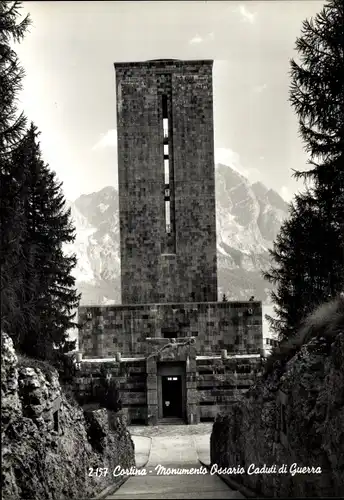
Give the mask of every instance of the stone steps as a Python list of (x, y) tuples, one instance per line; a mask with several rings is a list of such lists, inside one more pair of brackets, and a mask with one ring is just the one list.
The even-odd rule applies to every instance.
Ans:
[(157, 421), (157, 425), (186, 425), (185, 421), (181, 418), (174, 418), (170, 417), (172, 418), (164, 418), (160, 419)]

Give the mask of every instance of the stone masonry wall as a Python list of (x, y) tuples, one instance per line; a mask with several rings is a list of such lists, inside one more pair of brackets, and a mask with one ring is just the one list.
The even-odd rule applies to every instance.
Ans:
[[(213, 109), (212, 70), (213, 61), (172, 61), (168, 60), (137, 63), (116, 63), (118, 158), (122, 304), (213, 301), (217, 301), (217, 280)], [(162, 109), (162, 90), (168, 99), (168, 118), (169, 122), (168, 157), (170, 168), (171, 221), (173, 244), (166, 242), (164, 152), (164, 139)]]
[(172, 74), (173, 98), (172, 105), (175, 199), (175, 216), (177, 223), (176, 241), (177, 275), (176, 291), (180, 288), (180, 302), (217, 301), (216, 215), (215, 204), (215, 177), (213, 111), (212, 66), (207, 63), (208, 70), (196, 75), (185, 72)]
[(220, 354), (222, 349), (226, 349), (229, 354), (258, 354), (262, 348), (262, 307), (260, 302), (217, 302), (209, 303), (167, 304), (124, 306), (79, 307), (79, 321), (83, 326), (79, 335), (79, 347), (83, 354), (84, 358), (99, 358), (114, 357), (118, 351), (124, 356), (141, 356), (147, 353), (148, 345), (145, 338), (163, 337), (164, 333), (173, 332), (173, 336), (178, 337), (194, 336), (196, 340), (196, 350), (198, 355), (207, 354)]
[[(344, 497), (344, 335), (341, 331), (333, 340), (321, 338), (309, 341), (287, 364), (282, 373), (274, 370), (265, 378), (260, 378), (258, 383), (247, 392), (245, 398), (241, 398), (215, 420), (211, 437), (211, 461), (220, 467), (229, 468), (241, 465), (247, 473), (232, 475), (233, 479), (239, 481), (259, 494), (271, 497)], [(262, 468), (265, 463), (268, 468), (276, 464), (277, 471), (265, 474), (263, 470), (248, 474), (248, 468)], [(278, 473), (278, 468), (284, 464), (286, 468), (284, 473)], [(313, 472), (306, 467), (313, 468)]]
[(140, 423), (143, 424), (147, 422), (147, 396), (146, 383), (147, 377), (145, 360), (136, 359), (132, 361), (127, 360), (120, 362), (114, 360), (105, 362), (82, 362), (74, 380), (74, 389), (81, 401), (90, 399), (97, 390), (97, 387), (101, 385), (101, 380), (104, 376), (105, 371), (119, 383), (119, 388), (120, 398), (123, 410), (122, 411), (129, 423), (136, 424)]
[[(185, 364), (186, 418), (193, 414), (193, 423), (213, 420), (219, 411), (226, 411), (238, 395), (245, 393), (255, 380), (261, 368), (261, 358), (248, 356), (232, 357), (197, 357), (193, 346), (180, 347), (176, 344), (172, 344), (170, 348), (162, 351), (163, 346), (168, 346), (170, 341), (166, 339), (154, 339), (148, 342), (149, 352), (146, 358), (98, 361), (81, 361), (74, 383), (74, 389), (80, 399), (88, 400), (97, 390), (106, 371), (119, 383), (120, 398), (122, 403), (122, 410), (129, 424), (139, 424), (156, 423), (158, 416), (158, 364), (162, 362), (181, 362)], [(190, 339), (178, 339), (182, 343)], [(185, 363), (188, 356), (189, 362)]]
[(196, 385), (198, 398), (200, 421), (214, 421), (216, 416), (220, 412), (226, 412), (231, 406), (238, 396), (242, 395), (252, 386), (261, 370), (261, 357), (242, 357), (238, 358), (233, 357), (212, 359), (196, 359)]
[[(134, 446), (129, 433), (122, 420), (104, 410), (84, 412), (73, 400), (67, 399), (59, 383), (57, 372), (48, 365), (32, 360), (33, 366), (22, 366), (14, 351), (12, 341), (7, 335), (2, 333), (1, 340), (1, 433), (2, 455), (2, 493), (5, 500), (55, 500), (89, 498), (94, 496), (110, 484), (116, 484), (111, 474), (115, 466), (119, 465), (125, 468), (134, 465)], [(106, 477), (89, 476), (92, 467), (94, 471), (98, 468), (109, 468)]]
[[(158, 256), (160, 252), (160, 233), (163, 229), (164, 217), (163, 151), (162, 130), (159, 119), (159, 103), (156, 80), (151, 74), (139, 72), (133, 68), (124, 70), (116, 69), (117, 105), (118, 163), (121, 268), (122, 303), (154, 302), (156, 298), (156, 284), (158, 280)], [(161, 174), (159, 183), (157, 173)]]

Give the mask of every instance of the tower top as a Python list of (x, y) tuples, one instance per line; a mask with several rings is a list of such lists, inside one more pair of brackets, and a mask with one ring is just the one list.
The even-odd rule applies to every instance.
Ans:
[(114, 64), (115, 70), (120, 69), (132, 68), (143, 69), (151, 69), (155, 68), (158, 69), (162, 68), (166, 70), (180, 69), (186, 67), (203, 67), (208, 66), (212, 68), (214, 61), (210, 59), (198, 60), (199, 59), (191, 60), (167, 59), (155, 59), (153, 60), (149, 60), (137, 62), (115, 62)]

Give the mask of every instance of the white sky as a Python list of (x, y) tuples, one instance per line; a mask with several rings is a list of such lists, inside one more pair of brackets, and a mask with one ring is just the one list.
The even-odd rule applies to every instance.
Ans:
[(298, 133), (297, 120), (288, 101), (289, 75), (289, 59), (297, 56), (294, 49), (296, 37), (300, 35), (302, 21), (320, 11), (324, 2), (307, 0), (283, 1), (276, 0), (253, 2), (219, 1), (128, 1), (120, 2), (84, 1), (24, 2), (22, 13), (30, 12), (33, 24), (24, 41), (15, 47), (27, 74), (21, 96), (22, 105), (29, 119), (34, 121), (41, 132), (41, 143), (44, 159), (63, 181), (66, 197), (72, 200), (82, 194), (96, 191), (108, 185), (117, 185), (116, 120), (116, 107), (114, 62), (165, 58), (188, 59), (214, 59), (214, 111), (216, 160), (231, 165), (253, 181), (260, 180), (287, 199), (303, 184), (292, 179), (292, 169), (306, 169), (306, 158)]

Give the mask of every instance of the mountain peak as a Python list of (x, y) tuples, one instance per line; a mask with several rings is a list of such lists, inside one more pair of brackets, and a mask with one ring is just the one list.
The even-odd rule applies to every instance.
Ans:
[(263, 197), (267, 194), (269, 190), (262, 182), (259, 181), (252, 184), (252, 188), (255, 193), (259, 198), (259, 196)]
[(97, 193), (100, 195), (104, 195), (104, 196), (108, 195), (112, 195), (117, 192), (116, 188), (113, 186), (108, 186), (103, 188)]
[[(234, 168), (220, 163), (216, 165), (216, 225), (217, 233), (219, 294), (226, 293), (231, 300), (238, 300), (253, 295), (264, 302), (267, 298), (267, 292), (270, 286), (262, 277), (261, 270), (269, 266), (270, 258), (267, 250), (272, 244), (288, 211), (287, 205), (277, 193), (260, 182), (252, 183)], [(114, 186), (107, 186), (97, 192), (80, 196), (73, 205), (73, 217), (76, 226), (77, 238), (73, 250), (78, 258), (76, 273), (78, 290), (82, 293), (82, 304), (90, 303), (103, 304), (105, 299), (120, 302), (120, 251), (118, 209), (118, 193)]]
[(270, 203), (281, 210), (286, 211), (288, 211), (288, 204), (275, 190), (271, 189), (267, 192), (267, 197)]
[(236, 169), (233, 167), (226, 164), (218, 163), (214, 166), (219, 173), (224, 174), (230, 175), (246, 182), (249, 183), (248, 179)]

